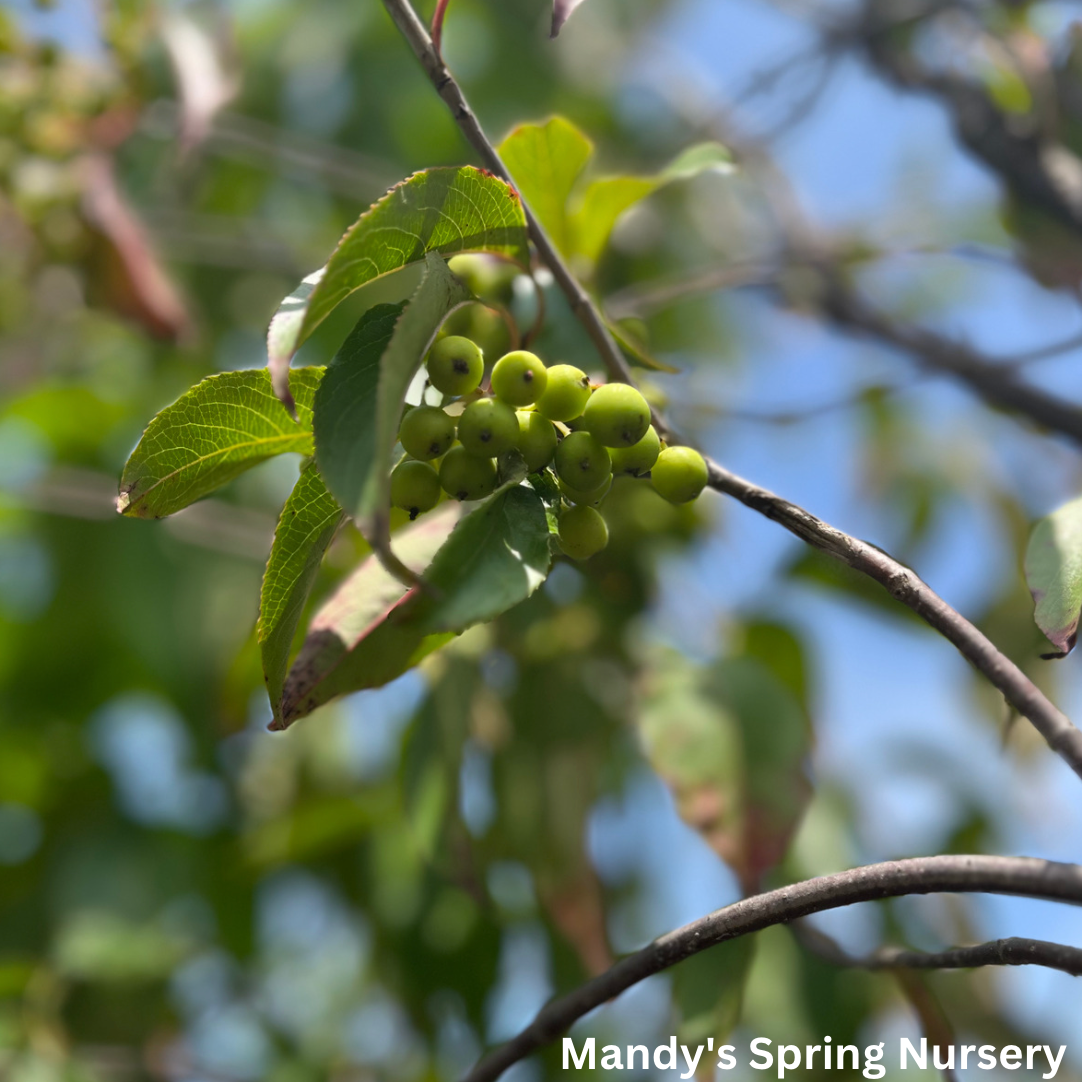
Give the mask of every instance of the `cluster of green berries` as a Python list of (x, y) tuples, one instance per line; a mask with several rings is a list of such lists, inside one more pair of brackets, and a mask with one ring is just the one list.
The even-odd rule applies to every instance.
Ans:
[(547, 367), (535, 354), (521, 349), (499, 358), (490, 374), (491, 395), (479, 393), (484, 373), (483, 351), (469, 338), (449, 335), (435, 342), (426, 360), (428, 383), (463, 408), (455, 415), (441, 407), (422, 405), (405, 412), (398, 438), (406, 455), (390, 476), (392, 505), (409, 511), (411, 519), (435, 506), (443, 493), (460, 500), (480, 500), (497, 488), (497, 457), (516, 449), (532, 475), (551, 469), (563, 498), (559, 520), (559, 541), (564, 551), (575, 560), (586, 560), (608, 545), (608, 526), (596, 508), (609, 492), (614, 475), (648, 476), (656, 491), (674, 504), (695, 500), (707, 483), (707, 468), (701, 454), (684, 446), (664, 447), (651, 422), (650, 406), (636, 388), (618, 383), (593, 387), (585, 373), (568, 363)]

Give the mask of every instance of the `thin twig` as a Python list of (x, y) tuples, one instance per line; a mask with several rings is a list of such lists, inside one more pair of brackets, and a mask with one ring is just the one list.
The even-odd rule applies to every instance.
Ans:
[(980, 968), (990, 966), (1016, 966), (1035, 965), (1058, 970), (1073, 976), (1082, 976), (1082, 949), (1052, 942), (1020, 937), (1012, 937), (970, 946), (952, 948), (939, 952), (924, 952), (895, 947), (884, 947), (864, 956), (851, 955), (830, 936), (804, 922), (793, 922), (791, 929), (799, 942), (822, 959), (840, 967), (879, 970), (904, 968), (927, 970)]
[(883, 863), (821, 877), (744, 899), (660, 937), (642, 950), (621, 960), (605, 973), (546, 1005), (521, 1033), (483, 1059), (468, 1074), (464, 1082), (494, 1082), (504, 1071), (558, 1037), (580, 1018), (646, 978), (712, 946), (816, 913), (867, 901), (917, 894), (946, 893), (983, 893), (1015, 895), (1082, 904), (1082, 867), (1028, 858), (969, 855), (945, 855)]

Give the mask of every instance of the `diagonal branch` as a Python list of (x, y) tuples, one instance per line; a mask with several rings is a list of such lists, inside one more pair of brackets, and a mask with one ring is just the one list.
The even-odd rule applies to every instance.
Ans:
[[(487, 137), (460, 88), (436, 50), (426, 29), (408, 0), (383, 0), (388, 13), (422, 65), (429, 79), (450, 110), (464, 136), (477, 153), (485, 167), (512, 185), (510, 174), (492, 143)], [(586, 330), (611, 374), (622, 382), (633, 382), (628, 366), (600, 313), (586, 291), (563, 261), (553, 243), (531, 210), (523, 203), (531, 238), (542, 260), (549, 268), (575, 314)]]
[(883, 947), (864, 957), (849, 954), (831, 937), (801, 921), (793, 924), (792, 929), (796, 938), (804, 947), (824, 960), (839, 967), (874, 970), (907, 969), (937, 970), (942, 969), (968, 969), (992, 966), (1016, 966), (1035, 965), (1058, 970), (1073, 976), (1082, 976), (1082, 949), (1047, 941), (1017, 937), (1001, 939), (977, 945), (951, 948), (940, 952), (925, 952), (893, 947)]
[(712, 946), (808, 915), (857, 903), (915, 894), (948, 893), (984, 893), (1018, 895), (1082, 905), (1082, 867), (1028, 858), (988, 856), (947, 855), (883, 863), (817, 878), (739, 901), (665, 935), (638, 952), (621, 960), (604, 974), (546, 1005), (527, 1028), (479, 1062), (464, 1082), (494, 1082), (504, 1071), (558, 1037), (580, 1018), (642, 980)]
[(871, 306), (835, 273), (827, 273), (826, 290), (821, 302), (822, 311), (838, 326), (852, 333), (872, 339), (907, 354), (925, 371), (949, 376), (966, 385), (982, 399), (995, 408), (1024, 415), (1044, 428), (1061, 433), (1082, 447), (1082, 408), (1036, 387), (1019, 376), (1014, 366), (993, 363), (972, 348), (921, 327), (898, 322)]
[[(1050, 746), (1082, 778), (1082, 734), (1009, 658), (998, 650), (991, 641), (935, 593), (916, 573), (877, 547), (836, 529), (798, 506), (708, 460), (710, 486), (776, 522), (806, 542), (880, 583), (893, 597), (916, 612), (949, 641), (1002, 693), (1009, 704), (1032, 723)], [(428, 76), (486, 166), (509, 181), (509, 174), (465, 99), (463, 93), (434, 48), (428, 34), (408, 0), (383, 0), (385, 7), (422, 64)], [(577, 316), (595, 344), (611, 378), (633, 383), (626, 363), (594, 302), (575, 278), (529, 209), (524, 207), (534, 243)], [(660, 434), (675, 439), (663, 419), (655, 413), (655, 424)]]

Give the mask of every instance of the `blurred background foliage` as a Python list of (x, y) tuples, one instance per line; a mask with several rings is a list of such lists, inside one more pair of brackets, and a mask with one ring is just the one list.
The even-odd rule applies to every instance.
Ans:
[[(112, 506), (118, 471), (149, 417), (207, 372), (263, 365), (268, 317), (364, 207), (411, 170), (471, 160), (465, 145), (376, 0), (235, 0), (231, 3), (20, 2), (0, 12), (0, 1075), (11, 1082), (456, 1079), (487, 1043), (510, 1036), (552, 992), (565, 991), (664, 929), (762, 887), (888, 855), (1008, 849), (1075, 858), (1082, 824), (1067, 773), (1020, 723), (1002, 750), (1003, 707), (943, 645), (879, 591), (713, 496), (679, 511), (629, 482), (606, 504), (613, 544), (585, 568), (561, 563), (535, 597), (384, 689), (354, 696), (273, 737), (253, 639), (259, 581), (276, 516), (299, 464), (278, 459), (166, 522), (120, 521)], [(827, 79), (804, 86), (811, 16), (855, 10), (706, 0), (589, 0), (553, 44), (542, 0), (451, 0), (444, 51), (494, 138), (517, 122), (564, 113), (596, 140), (599, 172), (656, 172), (692, 141), (767, 132), (805, 207), (820, 214), (848, 276), (897, 315), (946, 329), (994, 351), (1038, 346), (1077, 325), (1078, 238), (961, 152), (937, 107), (885, 88), (860, 59), (819, 48)], [(1074, 451), (878, 346), (853, 341), (817, 313), (816, 284), (785, 263), (759, 143), (736, 175), (671, 184), (623, 219), (593, 281), (628, 334), (680, 374), (647, 377), (687, 433), (737, 467), (909, 561), (1068, 707), (1082, 705), (1072, 670), (1050, 672), (1018, 565), (1029, 524), (1082, 480)], [(980, 972), (907, 979), (833, 968), (784, 928), (697, 957), (596, 1014), (581, 1031), (642, 1044), (656, 1037), (868, 1041), (921, 1032), (935, 1002), (955, 1034), (1000, 1043), (1073, 1037), (1082, 999), (1067, 977)], [(1017, 132), (1054, 118), (1069, 147), (1082, 142), (1077, 28), (1062, 4), (937, 4), (893, 34), (891, 48), (982, 86)], [(855, 951), (890, 941), (925, 947), (1007, 933), (1079, 937), (1082, 923), (1036, 904), (924, 899), (858, 909), (822, 926)], [(596, 368), (588, 343), (551, 287), (541, 353)], [(356, 564), (364, 542), (348, 527), (328, 553), (314, 605)], [(1062, 349), (1031, 375), (1050, 391), (1077, 392), (1076, 353)], [(302, 355), (323, 364), (350, 326), (331, 319)], [(504, 325), (477, 308), (458, 318), (497, 352)], [(721, 268), (743, 289), (707, 293), (685, 276)], [(491, 286), (528, 315), (533, 285), (497, 277)], [(516, 1069), (525, 1081), (559, 1071), (552, 1054)], [(1082, 1049), (1071, 1048), (1062, 1076), (1082, 1070)], [(675, 288), (667, 299), (642, 295), (656, 280)]]

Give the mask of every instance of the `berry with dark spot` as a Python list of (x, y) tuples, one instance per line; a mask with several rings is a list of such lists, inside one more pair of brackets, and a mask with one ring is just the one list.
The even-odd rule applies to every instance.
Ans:
[(471, 339), (453, 335), (442, 338), (435, 342), (430, 351), (426, 363), (429, 382), (444, 395), (461, 396), (471, 393), (480, 385), (484, 370), (483, 352)]
[(445, 492), (461, 501), (479, 500), (489, 495), (494, 491), (497, 481), (496, 469), (492, 460), (471, 455), (463, 446), (455, 446), (450, 449), (442, 460), (439, 471), (439, 481)]
[(523, 350), (518, 350), (506, 354), (496, 362), (491, 375), (491, 385), (494, 394), (509, 405), (520, 407), (534, 403), (546, 390), (548, 374), (544, 363), (533, 353)]
[(458, 423), (458, 438), (461, 444), (469, 453), (480, 457), (491, 458), (499, 455), (515, 446), (519, 436), (519, 422), (515, 412), (509, 405), (492, 398), (484, 398), (472, 403), (463, 411)]

